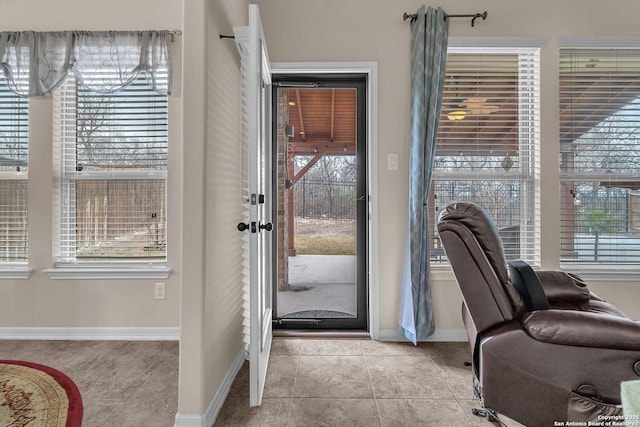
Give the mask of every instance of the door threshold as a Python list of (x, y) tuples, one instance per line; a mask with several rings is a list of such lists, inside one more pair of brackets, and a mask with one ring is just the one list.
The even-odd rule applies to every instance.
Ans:
[(352, 331), (328, 331), (318, 330), (314, 331), (306, 330), (273, 330), (273, 337), (290, 338), (306, 338), (329, 339), (371, 339), (371, 334), (366, 331), (360, 331), (356, 330)]

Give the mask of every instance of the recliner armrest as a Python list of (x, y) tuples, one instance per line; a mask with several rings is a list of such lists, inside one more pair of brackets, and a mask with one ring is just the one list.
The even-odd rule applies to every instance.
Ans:
[(556, 306), (567, 306), (565, 305), (579, 306), (588, 302), (591, 298), (591, 294), (585, 283), (577, 276), (561, 271), (535, 271), (544, 290), (544, 292), (551, 307)]
[(522, 324), (527, 333), (539, 341), (562, 345), (640, 351), (640, 322), (612, 315), (579, 311), (550, 309), (528, 313), (522, 317)]

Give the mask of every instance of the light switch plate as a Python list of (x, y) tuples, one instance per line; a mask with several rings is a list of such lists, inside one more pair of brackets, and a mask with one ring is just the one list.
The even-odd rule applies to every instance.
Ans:
[(166, 297), (165, 287), (165, 283), (155, 283), (155, 287), (154, 292), (155, 299), (164, 300)]
[(387, 169), (390, 170), (398, 170), (398, 164), (399, 160), (398, 155), (397, 153), (389, 153), (387, 157)]

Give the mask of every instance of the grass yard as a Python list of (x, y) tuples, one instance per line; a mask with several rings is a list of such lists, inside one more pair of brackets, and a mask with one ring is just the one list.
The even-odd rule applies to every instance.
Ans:
[(311, 237), (305, 236), (299, 236), (295, 238), (295, 245), (297, 254), (306, 255), (355, 255), (356, 241), (354, 237), (334, 236)]
[(355, 220), (329, 220), (317, 219), (295, 218), (295, 245), (297, 254), (316, 255), (355, 255), (356, 251), (355, 224)]

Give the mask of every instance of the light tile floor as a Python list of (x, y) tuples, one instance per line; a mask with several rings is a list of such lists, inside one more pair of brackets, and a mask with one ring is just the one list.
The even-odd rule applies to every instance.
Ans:
[[(239, 373), (214, 426), (304, 427), (311, 426), (341, 427), (410, 426), (491, 426), (484, 418), (472, 415), (471, 409), (480, 406), (473, 396), (471, 368), (463, 363), (471, 359), (468, 343), (422, 343), (418, 346), (401, 343), (382, 343), (369, 340), (334, 339), (308, 339), (274, 338), (262, 405), (254, 408), (248, 406), (249, 381), (246, 363)], [(501, 421), (510, 427), (521, 425), (501, 416)]]
[(1, 340), (0, 345), (0, 359), (21, 360), (46, 365), (62, 372), (72, 379), (77, 386), (83, 399), (83, 427), (174, 427), (178, 398), (178, 342), (90, 341), (41, 341)]
[[(409, 426), (490, 426), (489, 421), (471, 414), (471, 409), (479, 405), (473, 397), (470, 368), (463, 365), (470, 357), (467, 343), (422, 343), (417, 347), (402, 343), (383, 343), (362, 339), (322, 339), (274, 338), (262, 406), (255, 408), (248, 407), (249, 373), (246, 363), (239, 373), (214, 426), (304, 427), (319, 426), (342, 427)], [(43, 364), (62, 371), (76, 383), (83, 398), (84, 412), (83, 427), (174, 427), (178, 398), (178, 342), (85, 341), (42, 341), (0, 340), (0, 359), (18, 359)], [(501, 420), (510, 427), (521, 425), (501, 416)]]

